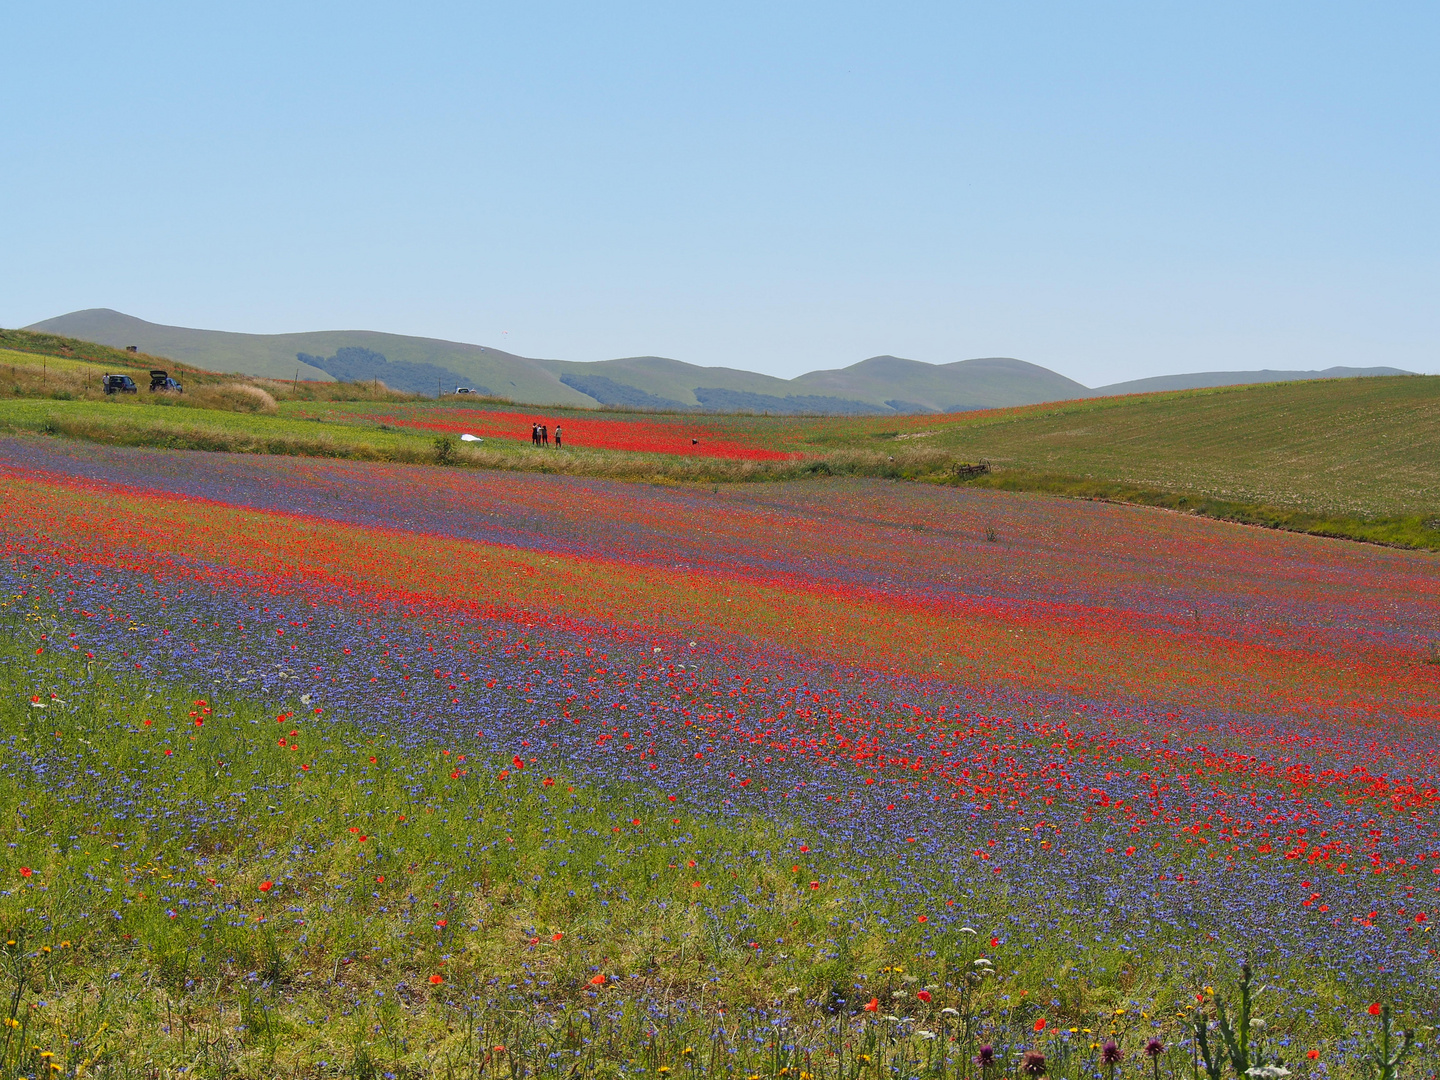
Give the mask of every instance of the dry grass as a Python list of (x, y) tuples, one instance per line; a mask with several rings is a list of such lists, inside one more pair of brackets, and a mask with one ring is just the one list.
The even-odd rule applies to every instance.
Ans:
[(274, 414), (278, 408), (276, 399), (265, 389), (256, 385), (244, 383), (227, 383), (219, 385), (202, 385), (184, 395), (166, 395), (164, 399), (157, 399), (156, 403), (169, 404), (178, 404), (193, 408), (216, 409), (226, 411)]

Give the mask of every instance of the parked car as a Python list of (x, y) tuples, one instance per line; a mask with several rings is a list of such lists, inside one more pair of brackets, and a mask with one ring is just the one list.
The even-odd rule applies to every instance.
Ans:
[(168, 376), (168, 371), (153, 368), (150, 372), (150, 392), (166, 392), (183, 393), (183, 386)]
[(458, 395), (461, 394), (472, 394), (475, 392), (472, 388), (460, 386), (456, 388), (454, 392)]
[(132, 378), (127, 375), (117, 375), (105, 374), (101, 376), (103, 390), (107, 395), (118, 393), (138, 393), (138, 388)]

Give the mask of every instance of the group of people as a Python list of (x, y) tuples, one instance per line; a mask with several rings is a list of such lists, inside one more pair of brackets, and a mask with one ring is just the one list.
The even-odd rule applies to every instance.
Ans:
[[(535, 421), (532, 425), (532, 446), (549, 446), (551, 441), (547, 425)], [(554, 430), (554, 444), (556, 448), (562, 448), (562, 431), (561, 426), (557, 424)]]

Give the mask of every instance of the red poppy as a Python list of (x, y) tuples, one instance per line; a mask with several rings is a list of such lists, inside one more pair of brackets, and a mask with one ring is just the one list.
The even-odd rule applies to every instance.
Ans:
[(590, 985), (599, 987), (605, 984), (605, 976), (602, 974), (597, 974), (588, 981)]
[(433, 985), (441, 985), (444, 981), (443, 975), (438, 974), (432, 974), (429, 978), (429, 982)]
[(878, 998), (873, 997), (870, 1001), (863, 1006), (865, 1012), (877, 1012), (879, 1007)]
[(1382, 1011), (1382, 1007), (1380, 1003), (1373, 1003), (1369, 1005), (1368, 1010), (1369, 1015), (1374, 1016), (1380, 1015)]
[(1315, 1049), (1308, 1050), (1306, 1055), (1308, 1060), (1317, 1060), (1319, 1057), (1319, 1051)]
[(23, 877), (28, 877), (32, 876), (33, 872), (30, 867), (22, 866), (19, 870), (20, 875)]
[(258, 885), (259, 891), (267, 893), (273, 889), (274, 885), (273, 881), (269, 880), (266, 880)]
[(1034, 1029), (1037, 1033), (1043, 1031), (1046, 1026), (1047, 1021), (1043, 1018), (1038, 1018), (1035, 1022)]
[(932, 994), (927, 990), (922, 989), (916, 993), (917, 1000), (928, 1005), (932, 1000)]

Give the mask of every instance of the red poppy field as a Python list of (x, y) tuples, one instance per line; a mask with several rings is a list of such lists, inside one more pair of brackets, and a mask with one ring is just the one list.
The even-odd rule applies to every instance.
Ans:
[(182, 1013), (145, 1051), (197, 1071), (442, 1072), (864, 1076), (1207, 1075), (1200, 1033), (1241, 1007), (1240, 962), (1255, 971), (1255, 1016), (1246, 1068), (1360, 1076), (1383, 1023), (1422, 1029), (1399, 1071), (1434, 1071), (1424, 1024), (1440, 997), (1430, 925), (1440, 914), (1439, 589), (1434, 556), (1260, 530), (1152, 510), (855, 479), (701, 489), (412, 466), (80, 447), (10, 439), (0, 454), (8, 679), (6, 811), (23, 824), (0, 860), (17, 993), (11, 1015), (30, 1027), (6, 1067), (85, 1069), (132, 1059), (64, 1019), (128, 987), (127, 1021), (168, 1001)]
[(522, 442), (529, 438), (530, 428), (537, 423), (545, 423), (551, 433), (559, 426), (565, 445), (578, 448), (757, 461), (797, 460), (804, 455), (769, 448), (763, 437), (721, 428), (716, 418), (654, 415), (591, 417), (581, 412), (568, 412), (558, 421), (542, 412), (522, 412), (492, 409), (449, 408), (442, 410), (412, 410), (362, 414), (360, 418), (397, 427), (455, 435), (467, 433), (486, 438)]

